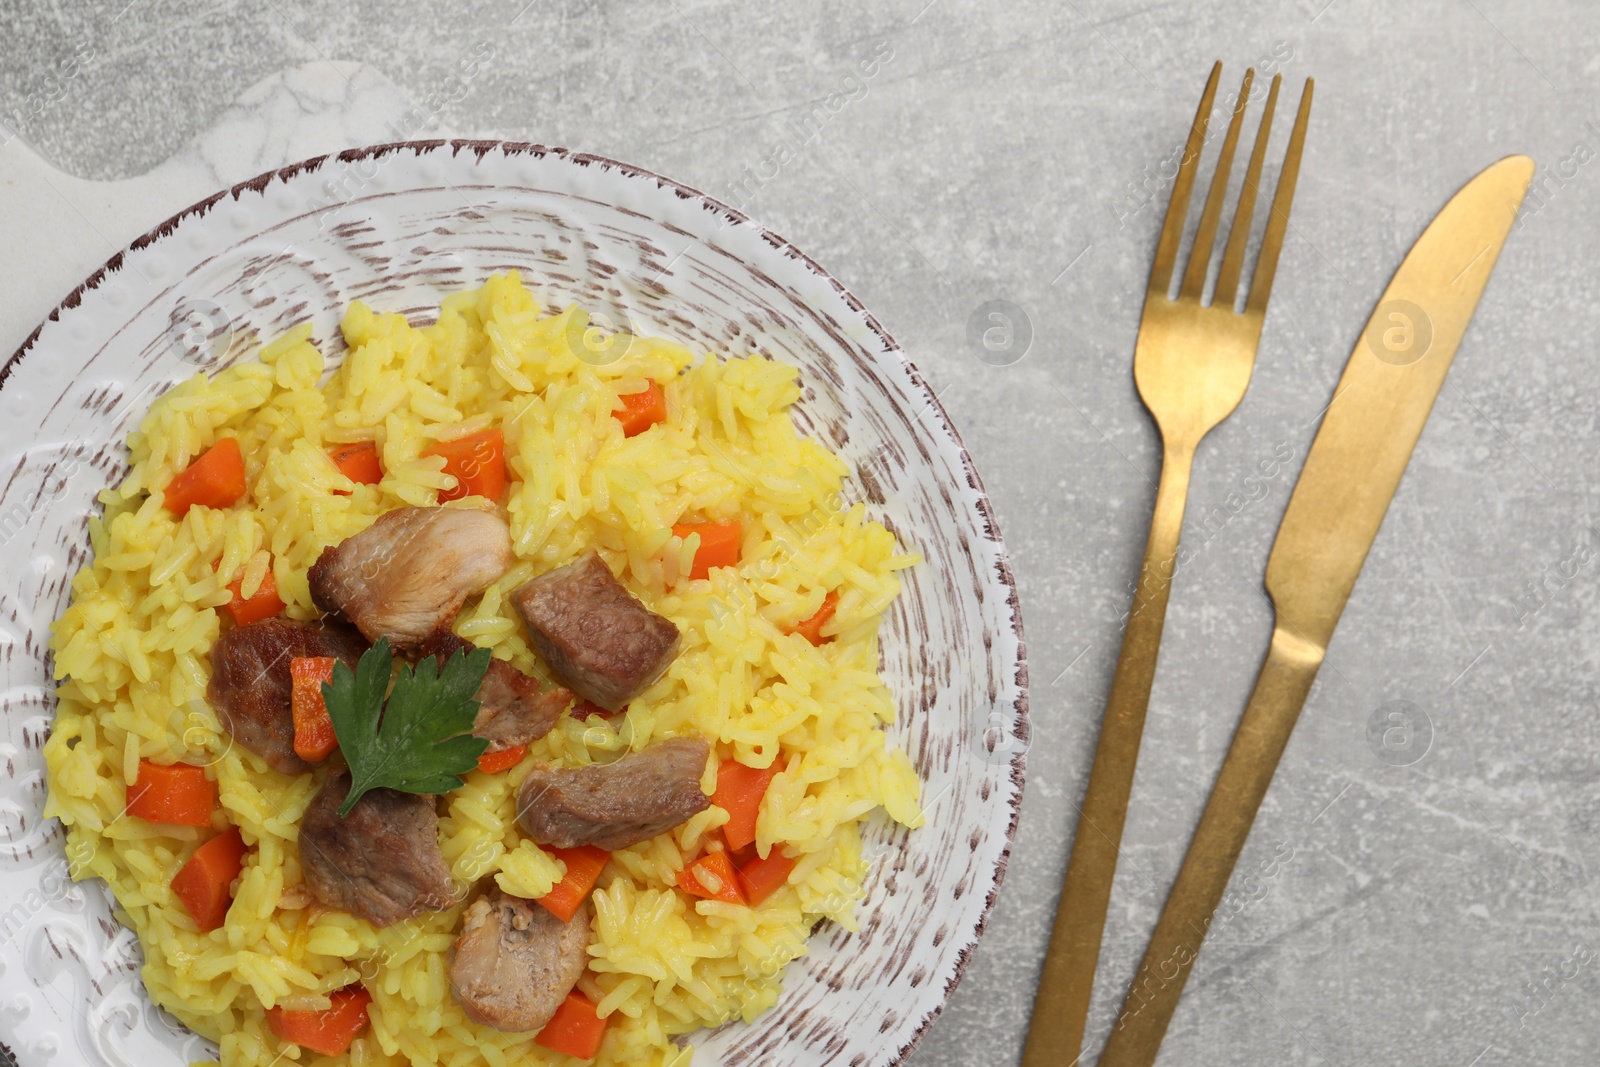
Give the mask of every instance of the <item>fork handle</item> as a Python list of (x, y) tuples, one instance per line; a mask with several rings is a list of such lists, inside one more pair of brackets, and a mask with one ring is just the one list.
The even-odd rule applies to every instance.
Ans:
[(1166, 446), (1145, 556), (1126, 626), (1038, 990), (1021, 1067), (1070, 1067), (1080, 1056), (1102, 936), (1163, 628), (1184, 513), (1195, 447)]
[(1179, 872), (1099, 1062), (1101, 1067), (1149, 1067), (1153, 1064), (1188, 977), (1224, 895), (1239, 856), (1322, 661), (1324, 649), (1301, 637), (1279, 614), (1268, 653)]

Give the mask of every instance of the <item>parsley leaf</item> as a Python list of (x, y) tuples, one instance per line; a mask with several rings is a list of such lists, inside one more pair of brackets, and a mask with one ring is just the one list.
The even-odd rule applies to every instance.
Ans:
[(469, 733), (480, 704), (473, 698), (489, 667), (490, 650), (456, 651), (440, 672), (435, 656), (424, 656), (415, 668), (403, 666), (386, 701), (393, 659), (387, 638), (382, 638), (361, 657), (354, 672), (342, 661), (335, 663), (332, 682), (323, 684), (324, 699), (341, 750), (351, 771), (352, 783), (338, 815), (345, 816), (365, 792), (380, 786), (417, 794), (440, 794), (463, 786), (462, 775), (474, 769), (488, 742)]

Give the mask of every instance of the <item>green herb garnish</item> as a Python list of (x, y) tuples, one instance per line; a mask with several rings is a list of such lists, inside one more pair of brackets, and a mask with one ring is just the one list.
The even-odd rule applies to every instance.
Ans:
[(352, 783), (338, 815), (345, 816), (364, 793), (379, 786), (416, 794), (440, 794), (463, 786), (462, 775), (474, 769), (488, 742), (469, 733), (481, 704), (473, 698), (490, 666), (490, 650), (456, 651), (440, 672), (435, 656), (424, 656), (415, 668), (403, 665), (386, 700), (393, 659), (387, 638), (382, 638), (361, 657), (354, 672), (342, 661), (335, 663), (332, 682), (323, 684), (324, 699), (341, 750), (351, 771)]

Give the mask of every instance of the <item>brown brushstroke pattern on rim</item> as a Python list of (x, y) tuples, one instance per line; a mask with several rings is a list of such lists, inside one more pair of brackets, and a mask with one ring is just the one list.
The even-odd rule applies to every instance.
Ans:
[[(949, 770), (952, 790), (964, 774), (974, 796), (970, 832), (939, 837), (940, 851), (907, 867), (909, 832), (887, 834), (888, 853), (868, 874), (868, 893), (894, 897), (921, 885), (921, 899), (902, 901), (896, 910), (935, 914), (941, 884), (924, 876), (949, 867), (1004, 829), (987, 869), (962, 871), (949, 888), (956, 902), (982, 889), (983, 903), (975, 918), (947, 918), (934, 929), (929, 946), (905, 937), (885, 955), (873, 947), (886, 928), (883, 909), (864, 914), (857, 935), (828, 924), (813, 938), (813, 949), (833, 948), (838, 965), (799, 983), (792, 968), (783, 999), (746, 1032), (779, 1020), (764, 1039), (734, 1043), (724, 1063), (756, 1064), (798, 1042), (819, 1056), (804, 1062), (833, 1062), (855, 1044), (851, 1064), (902, 1063), (931, 1024), (970, 958), (1002, 882), (1019, 815), (1028, 738), (1027, 669), (1016, 586), (991, 507), (970, 458), (930, 388), (887, 333), (852, 294), (794, 246), (722, 203), (651, 172), (601, 157), (537, 145), (486, 141), (424, 141), (381, 145), (321, 156), (252, 178), (178, 213), (113, 257), (66, 298), (0, 368), (0, 393), (21, 373), (49, 328), (130, 267), (129, 257), (150, 250), (185, 227), (217, 222), (212, 211), (314, 177), (337, 166), (372, 163), (374, 173), (335, 212), (373, 206), (376, 213), (317, 228), (349, 265), (322, 271), (318, 257), (305, 257), (306, 286), (255, 302), (248, 287), (284, 257), (262, 265), (235, 262), (241, 249), (278, 230), (288, 233), (335, 208), (330, 203), (296, 214), (281, 204), (266, 210), (274, 225), (248, 228), (234, 243), (202, 258), (138, 308), (103, 315), (120, 322), (83, 365), (154, 372), (169, 347), (164, 333), (149, 338), (147, 316), (200, 284), (207, 270), (223, 275), (205, 295), (244, 303), (248, 325), (218, 367), (236, 360), (291, 322), (361, 298), (378, 304), (422, 284), (460, 289), (497, 270), (520, 268), (592, 310), (647, 311), (655, 332), (714, 354), (750, 351), (802, 365), (805, 394), (796, 409), (797, 426), (850, 457), (857, 472), (846, 499), (861, 499), (929, 561), (906, 575), (906, 591), (885, 618), (885, 670), (902, 711), (898, 736), (915, 755), (919, 774)], [(891, 1007), (871, 1030), (900, 1030), (892, 1049), (859, 1044), (865, 1029), (794, 1003), (810, 991), (872, 990), (863, 977), (891, 988), (903, 975), (914, 996), (933, 972), (948, 970), (943, 988), (906, 1033), (904, 1014)], [(926, 605), (943, 603), (921, 583), (955, 582), (998, 622), (978, 635), (982, 647), (954, 647), (932, 662), (916, 663), (933, 622)], [(381, 189), (382, 165), (404, 159), (420, 168), (454, 160), (472, 154), (479, 171), (526, 161), (545, 165), (542, 183), (525, 177)], [(125, 470), (119, 424), (99, 446), (31, 466), (26, 451), (0, 489), (0, 507), (39, 476), (41, 488), (69, 461), (102, 486)], [(962, 723), (935, 722), (940, 696), (962, 685), (985, 701), (1003, 701), (1016, 751), (1004, 755)], [(63, 555), (63, 568), (33, 591), (35, 604), (52, 605), (65, 599), (65, 581), (86, 556), (81, 524), (76, 536), (32, 548)], [(12, 604), (10, 625), (21, 633), (24, 658), (48, 671), (37, 611), (25, 620)], [(571, 166), (600, 172), (596, 188), (614, 187), (629, 203), (594, 198), (560, 183)], [(448, 188), (466, 209), (406, 218), (406, 203)], [(749, 235), (781, 258), (765, 269), (727, 247)], [(128, 395), (106, 388), (80, 399), (81, 410), (109, 416)], [(459, 236), (447, 223), (479, 228), (477, 244), (442, 253), (437, 238)], [(552, 200), (593, 211), (586, 230), (540, 206)], [(772, 275), (798, 268), (800, 278), (825, 287), (814, 300)], [(937, 493), (895, 493), (896, 485), (930, 471)], [(639, 211), (662, 192), (694, 212), (676, 222), (670, 205)], [(496, 220), (517, 234), (540, 233), (538, 247), (506, 243)], [(342, 339), (319, 332), (317, 341), (332, 361), (342, 353)], [(945, 543), (927, 536), (955, 517), (962, 532)], [(953, 960), (944, 959), (954, 920), (966, 931)], [(400, 308), (414, 322), (433, 312), (424, 302)], [(877, 960), (870, 975), (845, 975), (862, 958)], [(921, 685), (896, 687), (890, 666)], [(16, 645), (0, 647), (0, 664), (10, 664)], [(977, 665), (980, 673), (963, 682), (958, 669)], [(1006, 805), (988, 815), (996, 788)], [(741, 311), (738, 318), (711, 310), (718, 304)], [(694, 233), (710, 217), (716, 230)], [(932, 822), (916, 834), (937, 836)], [(975, 758), (991, 770), (972, 773)]]

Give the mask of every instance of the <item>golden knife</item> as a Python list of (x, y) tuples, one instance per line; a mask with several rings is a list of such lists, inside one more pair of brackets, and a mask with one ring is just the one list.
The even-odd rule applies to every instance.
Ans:
[(1275, 625), (1267, 656), (1161, 916), (1098, 1067), (1151, 1067), (1203, 940), (1347, 601), (1533, 176), (1535, 163), (1521, 155), (1504, 158), (1479, 174), (1449, 201), (1415, 243), (1389, 285), (1350, 356), (1292, 495), (1267, 565), (1265, 587), (1275, 607)]

